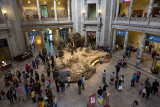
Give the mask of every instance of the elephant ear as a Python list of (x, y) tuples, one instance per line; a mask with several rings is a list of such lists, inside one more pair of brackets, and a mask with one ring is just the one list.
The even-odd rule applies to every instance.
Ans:
[(79, 33), (74, 33), (72, 38), (73, 38), (74, 43), (75, 42), (78, 42), (81, 38), (81, 34)]

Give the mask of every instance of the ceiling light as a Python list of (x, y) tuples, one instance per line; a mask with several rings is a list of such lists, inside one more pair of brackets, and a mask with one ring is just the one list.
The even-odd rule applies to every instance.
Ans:
[(35, 31), (34, 29), (33, 31)]
[(58, 4), (61, 4), (59, 1)]
[(7, 14), (7, 11), (5, 10), (2, 12), (5, 14)]
[(51, 29), (46, 29), (49, 30)]
[(61, 27), (60, 29), (62, 29)]
[(43, 3), (46, 4), (46, 2)]
[(29, 4), (32, 2), (28, 1)]

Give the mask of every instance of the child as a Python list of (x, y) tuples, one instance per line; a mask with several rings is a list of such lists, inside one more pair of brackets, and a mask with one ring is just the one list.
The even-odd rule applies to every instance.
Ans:
[(143, 84), (141, 84), (139, 88), (140, 92), (139, 90), (139, 96), (141, 94), (144, 88)]
[(143, 88), (143, 96), (141, 97), (145, 97), (146, 92), (146, 88), (147, 87)]

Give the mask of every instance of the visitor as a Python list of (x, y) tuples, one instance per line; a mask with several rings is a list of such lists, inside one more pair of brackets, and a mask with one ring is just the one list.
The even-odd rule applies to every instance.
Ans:
[(146, 93), (146, 87), (143, 88), (143, 93), (142, 97), (145, 97)]
[(8, 90), (7, 94), (6, 95), (7, 99), (9, 100), (12, 105), (13, 103), (13, 94), (11, 90)]
[(111, 72), (110, 75), (110, 84), (113, 85), (114, 76), (114, 72)]
[(116, 47), (116, 51), (118, 51), (118, 47), (119, 47), (117, 43)]
[(50, 68), (47, 68), (47, 76), (50, 77)]
[(131, 87), (134, 87), (136, 79), (137, 79), (137, 77), (136, 73), (134, 73), (131, 81)]
[(32, 60), (32, 66), (35, 70), (36, 68), (36, 64), (34, 60)]
[(140, 79), (141, 73), (142, 72), (138, 71), (137, 74), (136, 82), (138, 83), (139, 79)]
[(130, 107), (138, 107), (138, 101), (135, 100), (132, 104), (132, 106)]
[(67, 80), (68, 84), (67, 87), (70, 87), (70, 75), (68, 73)]
[(17, 98), (16, 91), (14, 87), (11, 87), (11, 89), (14, 99), (17, 100)]
[(118, 83), (118, 78), (116, 77), (115, 81), (114, 79), (115, 85), (115, 89), (117, 89)]
[(158, 84), (157, 79), (155, 79), (155, 80), (152, 84), (153, 96), (154, 96), (156, 92), (158, 95), (158, 90), (159, 82)]
[(130, 45), (129, 49), (128, 58), (130, 58), (131, 52), (132, 50)]
[(109, 86), (105, 83), (103, 87), (103, 98), (106, 98), (106, 94), (107, 90), (106, 88)]
[(116, 66), (116, 78), (118, 78), (119, 77), (120, 65), (116, 65), (115, 68)]
[(35, 91), (33, 89), (31, 92), (31, 95), (33, 103), (37, 102), (36, 101)]
[(60, 84), (57, 79), (55, 80), (56, 88), (57, 92), (59, 92), (59, 88)]
[[(5, 99), (5, 92), (2, 90), (1, 89), (0, 96), (0, 100), (3, 99)], [(1, 97), (2, 97), (2, 98), (1, 99)]]
[(39, 75), (37, 71), (35, 71), (35, 80), (38, 81), (39, 81)]
[(41, 76), (41, 80), (43, 87), (45, 83), (45, 77), (43, 73)]
[(104, 61), (104, 59), (103, 55), (100, 59), (100, 63), (101, 65)]
[(148, 86), (150, 84), (149, 79), (148, 77), (145, 81), (145, 86)]
[(121, 17), (126, 17), (126, 13), (124, 11), (121, 15)]
[(144, 88), (143, 84), (142, 83), (139, 87), (139, 96), (141, 94)]
[(102, 90), (101, 86), (99, 86), (99, 90), (97, 91), (98, 95), (102, 97), (103, 89)]
[(45, 101), (44, 103), (43, 98), (41, 98), (39, 102), (40, 107), (45, 107)]
[(30, 94), (30, 88), (29, 90), (28, 85), (26, 85), (25, 88), (26, 95), (28, 100), (29, 100)]
[(28, 64), (27, 63), (25, 68), (27, 73), (29, 74), (29, 68), (30, 68)]
[(20, 83), (21, 81), (21, 72), (18, 70), (17, 69), (16, 75), (19, 81)]
[(56, 96), (53, 96), (54, 107), (57, 107), (57, 100)]
[(149, 84), (146, 88), (146, 92), (147, 96), (146, 95), (146, 99), (147, 101), (149, 97), (151, 92), (151, 87), (150, 82)]
[(32, 78), (33, 76), (33, 68), (31, 66), (29, 71), (31, 75)]
[(106, 70), (104, 70), (104, 72), (102, 74), (102, 82), (105, 83), (106, 83)]
[(22, 98), (24, 102), (24, 100), (22, 88), (21, 86), (17, 86), (16, 91), (18, 95), (19, 99), (19, 102)]
[(83, 74), (82, 77), (82, 90), (85, 90), (85, 79)]
[(140, 58), (138, 58), (136, 63), (136, 67), (139, 68), (140, 62)]
[(39, 65), (39, 57), (37, 56), (35, 61), (37, 69), (38, 69)]
[(62, 92), (65, 93), (65, 84), (62, 80), (60, 83), (61, 89)]
[(80, 95), (81, 94), (81, 90), (82, 82), (81, 77), (78, 82), (78, 94)]
[(118, 85), (118, 91), (122, 91), (123, 87), (123, 81), (120, 79), (119, 78)]

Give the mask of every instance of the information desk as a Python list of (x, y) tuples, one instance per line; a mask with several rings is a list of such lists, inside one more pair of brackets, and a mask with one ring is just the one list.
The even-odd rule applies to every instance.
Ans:
[(6, 62), (6, 64), (1, 64), (0, 67), (1, 71), (4, 71), (12, 67), (12, 64), (10, 62)]
[(22, 56), (20, 56), (14, 57), (14, 60), (19, 61), (24, 61), (34, 56), (32, 55), (34, 54), (30, 53)]

